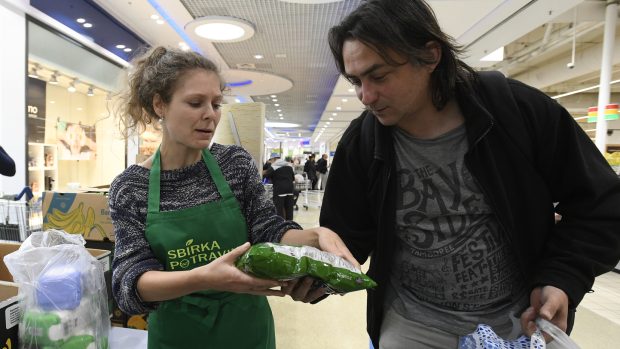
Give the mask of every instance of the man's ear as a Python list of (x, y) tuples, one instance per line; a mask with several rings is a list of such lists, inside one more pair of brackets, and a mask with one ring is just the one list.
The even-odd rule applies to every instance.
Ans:
[(431, 72), (435, 70), (436, 67), (439, 63), (441, 59), (442, 49), (440, 45), (440, 44), (435, 41), (430, 41), (425, 44), (425, 47), (429, 53), (429, 58), (432, 58), (433, 63), (429, 64), (428, 66), (431, 71)]
[(153, 98), (152, 105), (153, 109), (157, 115), (161, 118), (163, 118), (165, 113), (165, 106), (166, 106), (163, 100), (159, 94), (155, 94)]

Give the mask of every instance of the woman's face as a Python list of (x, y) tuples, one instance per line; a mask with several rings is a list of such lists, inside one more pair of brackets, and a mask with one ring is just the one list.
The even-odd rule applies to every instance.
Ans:
[(165, 104), (158, 95), (154, 99), (153, 105), (155, 110), (163, 119), (163, 141), (168, 143), (181, 145), (193, 149), (203, 149), (208, 147), (212, 139), (221, 115), (221, 105), (223, 98), (220, 88), (220, 79), (216, 73), (202, 69), (191, 69), (182, 74), (177, 83), (169, 104)]

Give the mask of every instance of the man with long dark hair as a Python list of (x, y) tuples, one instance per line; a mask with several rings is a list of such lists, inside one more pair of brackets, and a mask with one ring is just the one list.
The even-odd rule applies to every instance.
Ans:
[[(534, 319), (541, 316), (569, 333), (575, 308), (592, 286), (595, 277), (614, 268), (620, 257), (620, 182), (593, 143), (564, 108), (541, 92), (495, 72), (477, 73), (458, 58), (462, 49), (442, 32), (429, 5), (421, 0), (367, 0), (329, 32), (329, 43), (339, 71), (353, 84), (366, 111), (350, 125), (340, 140), (332, 164), (321, 211), (320, 224), (337, 232), (360, 263), (371, 257), (369, 274), (380, 285), (368, 293), (368, 331), (376, 348), (456, 348), (460, 336), (473, 332), (481, 322), (490, 325), (501, 337), (510, 338), (535, 331)], [(554, 223), (554, 202), (563, 219)]]

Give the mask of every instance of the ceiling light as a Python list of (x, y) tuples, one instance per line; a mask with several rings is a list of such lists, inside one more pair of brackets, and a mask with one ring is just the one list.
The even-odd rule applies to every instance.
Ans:
[(68, 92), (72, 93), (76, 92), (76, 88), (75, 85), (77, 81), (77, 79), (74, 79), (69, 85), (68, 89), (67, 87)]
[(349, 87), (348, 92), (353, 93), (355, 92), (354, 88), (350, 88)]
[(328, 119), (331, 121), (333, 121), (333, 118), (331, 117)]
[(123, 51), (126, 52), (130, 52), (133, 50), (130, 48), (124, 48)]
[(84, 109), (81, 107), (77, 107), (76, 109), (77, 111), (81, 111)]
[(273, 102), (277, 102), (279, 100), (275, 99), (272, 99)]
[(343, 104), (344, 103), (348, 102), (348, 99), (344, 98), (342, 100)]
[(154, 14), (150, 16), (151, 19), (156, 20), (160, 18), (158, 15)]
[(85, 23), (82, 25), (86, 28), (90, 28), (93, 27), (93, 24), (89, 23)]
[(165, 23), (164, 20), (159, 19), (155, 21), (157, 22), (156, 23), (159, 25), (163, 25)]
[(282, 122), (266, 122), (265, 125), (266, 127), (275, 128), (292, 128), (301, 126), (299, 124)]
[(50, 101), (51, 104), (55, 104), (55, 101), (53, 100)]
[(34, 78), (39, 78), (38, 72), (39, 66), (38, 64), (34, 64), (34, 65), (31, 69), (28, 74), (29, 77)]
[(119, 44), (115, 46), (116, 48), (120, 49), (124, 49), (126, 46), (122, 44)]
[(337, 116), (337, 113), (332, 113), (332, 116)]
[(281, 112), (282, 110), (281, 109), (277, 109), (277, 112)]
[(278, 119), (282, 120), (285, 118), (281, 117)]
[(79, 18), (75, 20), (77, 21), (77, 22), (81, 24), (86, 22), (87, 21), (83, 18)]
[(59, 84), (58, 83), (57, 77), (58, 75), (57, 76), (57, 71), (54, 71), (50, 78), (49, 83), (55, 85)]
[(238, 103), (242, 102), (241, 101), (239, 98), (235, 98), (235, 102)]
[(280, 105), (281, 104), (276, 104), (278, 103), (274, 104), (274, 106), (279, 107)]
[(504, 46), (501, 46), (501, 47), (481, 58), (480, 61), (484, 61), (495, 62), (503, 61), (504, 53)]
[(258, 55), (254, 55), (254, 58), (258, 60), (264, 58), (263, 55), (257, 54)]
[(330, 125), (332, 123), (328, 121), (328, 122), (325, 123), (328, 125)]
[(273, 98), (277, 98), (277, 95), (272, 95), (269, 97)]
[(342, 109), (339, 105), (339, 107), (335, 107), (337, 108), (335, 109), (340, 111)]
[(94, 96), (94, 91), (93, 86), (89, 86), (87, 93), (87, 96), (91, 96), (90, 97)]
[(194, 32), (199, 36), (217, 42), (234, 42), (246, 40), (253, 36), (255, 31), (254, 26), (248, 22), (238, 18), (223, 16), (205, 16), (192, 21), (186, 25), (186, 29)]
[(282, 116), (284, 115), (281, 113), (277, 115)]

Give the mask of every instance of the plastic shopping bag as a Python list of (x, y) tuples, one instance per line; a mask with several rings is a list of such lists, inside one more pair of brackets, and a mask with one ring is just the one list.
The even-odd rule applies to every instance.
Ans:
[(548, 321), (540, 318), (536, 319), (537, 329), (535, 333), (530, 337), (523, 335), (516, 339), (511, 341), (505, 340), (501, 338), (494, 332), (490, 326), (481, 323), (474, 332), (460, 338), (459, 345), (459, 349), (547, 349), (546, 343), (542, 332), (549, 334), (554, 340), (554, 349), (580, 349), (575, 342), (570, 339), (566, 333)]
[(42, 232), (36, 232), (26, 239), (17, 251), (5, 256), (4, 260), (15, 281), (19, 284), (20, 305), (22, 312), (19, 325), (20, 348), (73, 349), (77, 348), (100, 349), (107, 349), (110, 324), (108, 317), (107, 295), (102, 265), (84, 248), (85, 241), (82, 236), (55, 230), (49, 230)]

